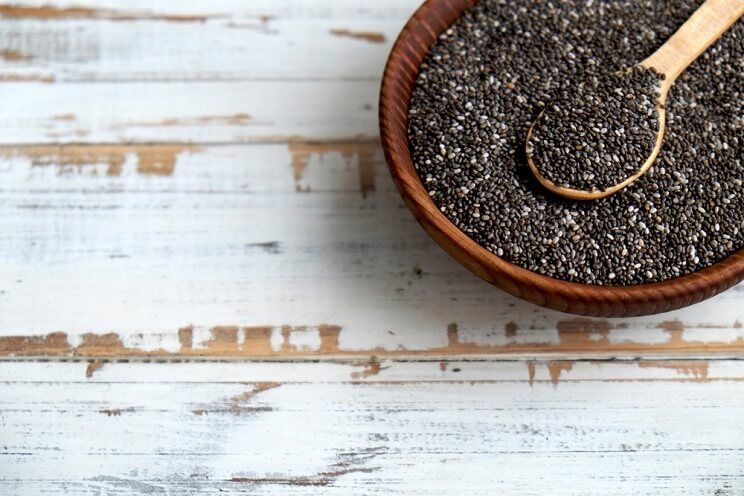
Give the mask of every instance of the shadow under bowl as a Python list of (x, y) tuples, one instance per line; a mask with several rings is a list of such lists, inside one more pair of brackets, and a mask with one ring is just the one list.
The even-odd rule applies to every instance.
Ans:
[(506, 261), (481, 246), (461, 231), (438, 209), (425, 190), (413, 165), (407, 134), (409, 102), (420, 65), (434, 42), (467, 8), (475, 4), (477, 0), (427, 0), (410, 19), (398, 37), (387, 62), (381, 87), (379, 117), (382, 145), (392, 176), (403, 199), (418, 221), (434, 240), (453, 257), (478, 276), (509, 293), (541, 306), (564, 312), (588, 316), (621, 317), (644, 315), (664, 312), (687, 306), (711, 297), (733, 286), (744, 279), (744, 249), (740, 249), (726, 258), (698, 272), (656, 283), (622, 286), (601, 286), (563, 281), (536, 273)]

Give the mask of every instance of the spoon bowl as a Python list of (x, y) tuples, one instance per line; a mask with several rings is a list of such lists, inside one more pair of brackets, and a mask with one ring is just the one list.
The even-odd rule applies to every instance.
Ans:
[(565, 186), (548, 178), (544, 172), (545, 164), (536, 163), (532, 151), (532, 143), (535, 127), (545, 111), (544, 109), (529, 128), (526, 139), (527, 162), (530, 170), (543, 187), (560, 196), (573, 200), (595, 200), (609, 196), (623, 189), (645, 174), (655, 161), (662, 147), (666, 123), (665, 106), (669, 90), (681, 73), (744, 14), (744, 0), (706, 0), (668, 40), (650, 56), (640, 63), (640, 67), (657, 72), (662, 78), (656, 103), (656, 110), (658, 125), (653, 148), (634, 173), (623, 180), (611, 186), (587, 190)]
[(527, 154), (527, 163), (530, 170), (534, 176), (543, 187), (560, 196), (573, 200), (594, 200), (607, 197), (621, 190), (641, 177), (654, 163), (662, 147), (666, 121), (665, 109), (660, 97), (656, 107), (659, 127), (652, 152), (637, 172), (631, 175), (623, 181), (608, 188), (604, 189), (583, 190), (567, 187), (557, 184), (544, 176), (539, 167), (537, 166), (529, 149), (529, 144), (532, 138), (535, 124), (540, 118), (542, 112), (528, 130), (526, 141), (528, 143)]

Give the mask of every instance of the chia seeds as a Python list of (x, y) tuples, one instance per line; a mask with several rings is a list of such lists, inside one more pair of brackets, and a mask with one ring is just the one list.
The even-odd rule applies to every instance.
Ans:
[(583, 191), (604, 190), (620, 183), (638, 172), (652, 153), (659, 129), (659, 115), (657, 109), (661, 78), (655, 71), (637, 66), (621, 73), (595, 76), (558, 95), (555, 101), (549, 102), (532, 127), (532, 135), (527, 145), (527, 152), (541, 175), (557, 185)]
[(663, 148), (653, 167), (640, 179), (609, 198), (591, 201), (569, 201), (547, 193), (529, 172), (524, 151), (526, 132), (542, 110), (582, 82), (629, 67), (657, 49), (692, 13), (699, 3), (692, 0), (633, 0), (615, 1), (481, 0), (440, 36), (422, 65), (411, 100), (409, 115), (409, 141), (415, 166), (427, 191), (443, 213), (461, 230), (498, 256), (535, 272), (560, 279), (593, 284), (629, 285), (664, 280), (705, 268), (744, 246), (744, 201), (741, 194), (744, 169), (741, 150), (744, 98), (744, 78), (739, 77), (744, 63), (744, 23), (737, 23), (683, 73), (669, 92), (666, 107), (667, 126)]

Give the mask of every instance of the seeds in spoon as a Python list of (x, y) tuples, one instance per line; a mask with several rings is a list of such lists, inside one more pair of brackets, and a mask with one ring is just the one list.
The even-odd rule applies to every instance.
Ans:
[(659, 129), (659, 114), (656, 107), (662, 77), (651, 69), (637, 66), (621, 73), (597, 76), (561, 92), (553, 102), (549, 103), (534, 124), (527, 146), (527, 153), (542, 176), (559, 186), (582, 191), (602, 191), (618, 184), (637, 173), (652, 153)]

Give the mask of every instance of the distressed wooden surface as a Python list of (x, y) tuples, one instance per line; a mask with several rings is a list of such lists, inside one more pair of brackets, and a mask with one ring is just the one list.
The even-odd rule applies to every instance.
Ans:
[(740, 494), (744, 488), (744, 435), (740, 432), (744, 395), (730, 393), (744, 381), (744, 361), (719, 360), (709, 363), (698, 361), (605, 363), (587, 362), (378, 362), (377, 372), (362, 364), (335, 362), (294, 364), (291, 369), (282, 363), (106, 363), (85, 379), (85, 363), (5, 364), (13, 379), (5, 384), (0, 407), (5, 430), (2, 488), (24, 494), (67, 491), (73, 494), (215, 494), (219, 492), (262, 494), (539, 494)]
[(389, 178), (377, 140), (376, 101), (385, 54), (418, 0), (351, 1), (329, 0), (178, 1), (26, 0), (0, 6), (0, 297), (0, 494), (388, 494), (654, 494), (735, 495), (744, 493), (744, 327), (744, 285), (693, 307), (658, 316), (610, 320), (578, 318), (537, 308), (494, 290), (451, 260), (416, 225)]

